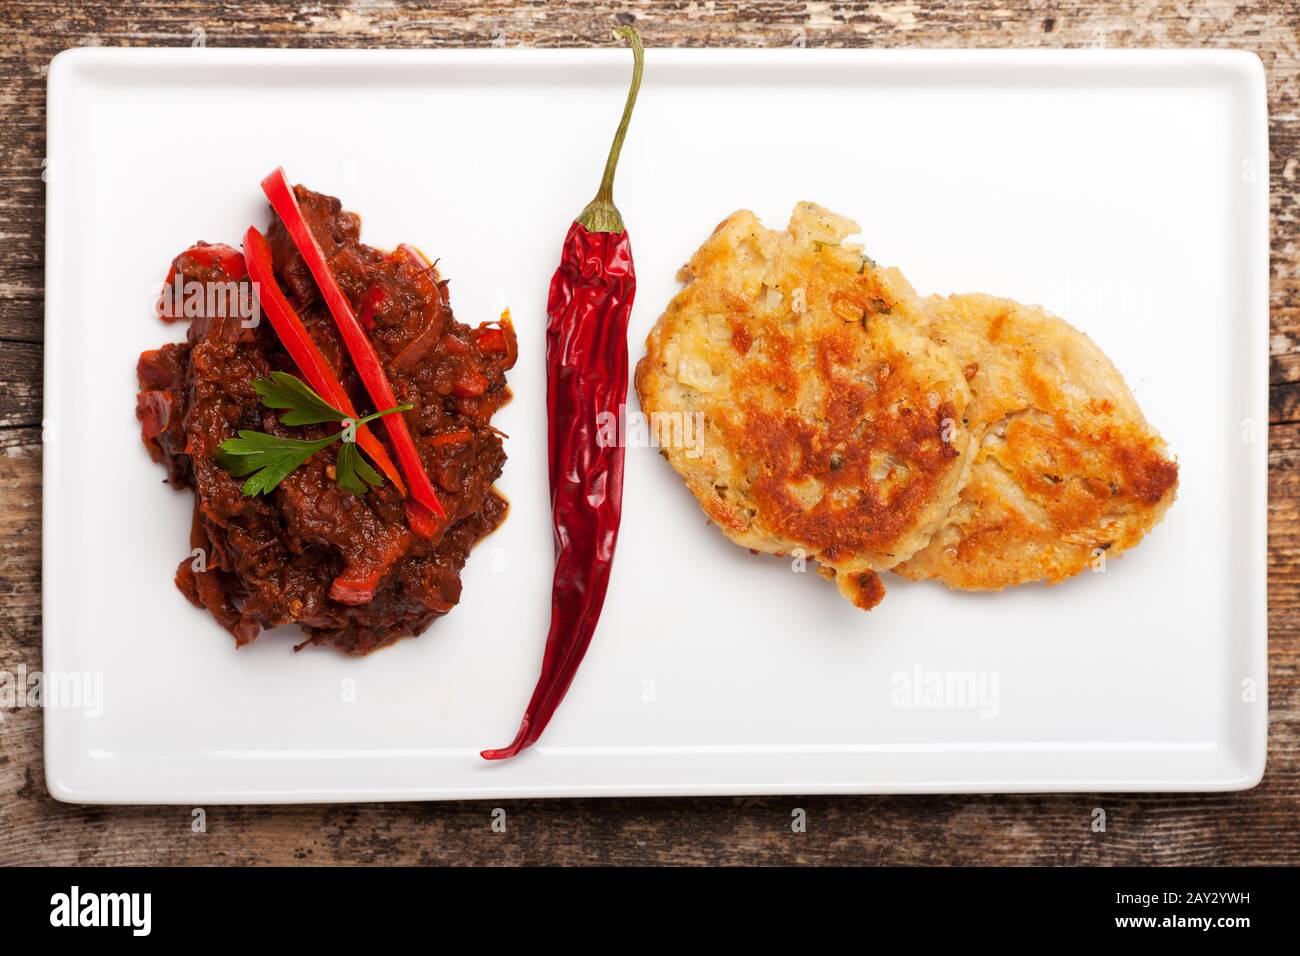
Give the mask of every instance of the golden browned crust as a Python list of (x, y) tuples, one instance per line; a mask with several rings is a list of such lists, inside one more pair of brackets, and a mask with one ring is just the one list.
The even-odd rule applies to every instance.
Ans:
[(879, 574), (871, 569), (866, 571), (852, 572), (838, 576), (839, 589), (854, 605), (863, 610), (871, 610), (883, 600), (885, 589)]
[(982, 294), (925, 299), (924, 329), (933, 342), (953, 350), (967, 372), (973, 396), (968, 412), (971, 429), (979, 438), (970, 477), (953, 512), (926, 548), (893, 570), (907, 578), (935, 578), (959, 589), (985, 590), (1045, 579), (1054, 584), (1089, 567), (1104, 568), (1105, 561), (1136, 545), (1163, 516), (1175, 497), (1178, 471), (1160, 436), (1146, 421), (1119, 373), (1089, 337), (1041, 309)]
[(798, 205), (785, 232), (766, 230), (751, 212), (739, 211), (723, 222), (692, 258), (682, 277), (686, 283), (652, 331), (636, 374), (636, 388), (647, 415), (703, 415), (703, 452), (678, 446), (663, 449), (710, 517), (734, 542), (758, 551), (803, 554), (836, 571), (842, 593), (860, 607), (874, 606), (884, 593), (875, 571), (891, 567), (923, 547), (954, 505), (968, 471), (972, 439), (963, 420), (971, 395), (961, 368), (949, 352), (916, 331), (923, 318), (913, 290), (896, 270), (881, 269), (843, 239), (859, 230), (852, 222), (810, 203)]

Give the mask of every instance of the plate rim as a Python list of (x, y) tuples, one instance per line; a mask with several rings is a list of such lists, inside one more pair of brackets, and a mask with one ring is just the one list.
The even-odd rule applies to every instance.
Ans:
[[(1218, 792), (1251, 789), (1262, 780), (1267, 760), (1268, 706), (1268, 373), (1270, 230), (1269, 209), (1270, 173), (1257, 177), (1247, 205), (1253, 230), (1245, 239), (1247, 261), (1255, 273), (1248, 306), (1243, 307), (1252, 342), (1254, 393), (1247, 404), (1264, 434), (1247, 457), (1253, 494), (1245, 577), (1252, 582), (1245, 639), (1262, 689), (1250, 718), (1251, 736), (1244, 772), (1210, 779), (1168, 780), (986, 781), (930, 784), (902, 781), (897, 786), (823, 783), (577, 787), (421, 788), (417, 791), (353, 789), (280, 793), (233, 788), (229, 799), (209, 793), (128, 793), (77, 786), (64, 771), (81, 756), (60, 749), (54, 709), (43, 709), (45, 782), (52, 797), (63, 802), (97, 804), (272, 803), (469, 799), (786, 794), (1136, 792)], [(52, 546), (63, 521), (46, 477), (67, 467), (66, 450), (57, 440), (57, 424), (66, 409), (58, 370), (68, 347), (57, 321), (62, 302), (61, 283), (49, 277), (68, 274), (61, 248), (68, 211), (57, 170), (73, 122), (65, 104), (83, 70), (139, 65), (192, 65), (196, 59), (224, 68), (249, 63), (295, 67), (318, 61), (356, 68), (373, 64), (564, 64), (570, 62), (625, 65), (626, 50), (612, 48), (268, 49), (264, 48), (82, 47), (62, 51), (50, 61), (47, 79), (47, 163), (45, 275), (42, 495), (42, 669), (58, 672), (61, 652), (50, 635), (59, 631), (64, 595), (60, 575), (46, 572), (60, 561)], [(778, 67), (859, 65), (888, 68), (1081, 68), (1085, 71), (1149, 67), (1158, 73), (1178, 69), (1217, 68), (1244, 84), (1251, 107), (1246, 123), (1254, 154), (1268, 167), (1268, 110), (1264, 65), (1255, 52), (1235, 49), (1003, 49), (651, 48), (646, 55), (669, 65), (772, 63)]]

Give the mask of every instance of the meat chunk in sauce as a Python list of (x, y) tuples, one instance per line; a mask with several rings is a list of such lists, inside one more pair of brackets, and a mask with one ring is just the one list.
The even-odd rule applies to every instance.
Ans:
[[(301, 375), (268, 322), (253, 323), (225, 308), (187, 306), (188, 341), (145, 352), (139, 359), (137, 413), (146, 447), (176, 488), (192, 488), (196, 499), (188, 555), (177, 568), (176, 585), (194, 605), (207, 609), (243, 646), (266, 628), (297, 622), (308, 644), (325, 644), (358, 656), (421, 631), (460, 602), (460, 573), (472, 547), (504, 521), (508, 505), (493, 486), (506, 460), (501, 434), (491, 426), (492, 415), (511, 397), (504, 377), (518, 355), (509, 320), (470, 328), (453, 317), (446, 280), (411, 246), (387, 253), (359, 242), (359, 217), (343, 210), (338, 200), (297, 186), (296, 196), (334, 275), (366, 328), (399, 401), (415, 407), (405, 415), (411, 434), (449, 518), (444, 531), (428, 540), (408, 528), (402, 495), (389, 481), (361, 496), (345, 492), (334, 481), (337, 442), (289, 475), (268, 496), (244, 497), (241, 482), (217, 463), (217, 447), (242, 428), (299, 438), (318, 438), (338, 431), (335, 424), (288, 428), (262, 403), (252, 383), (277, 370)], [(373, 410), (305, 263), (276, 216), (268, 232), (277, 280), (359, 410)], [(201, 243), (177, 257), (167, 278), (173, 290), (218, 283), (238, 284), (244, 298), (227, 296), (220, 302), (248, 301), (247, 278), (237, 249)]]

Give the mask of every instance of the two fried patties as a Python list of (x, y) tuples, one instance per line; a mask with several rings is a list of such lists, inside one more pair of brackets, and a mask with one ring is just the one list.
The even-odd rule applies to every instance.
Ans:
[(880, 268), (845, 239), (859, 230), (854, 223), (812, 203), (801, 203), (784, 232), (767, 230), (746, 210), (722, 222), (679, 275), (685, 284), (650, 335), (635, 380), (645, 413), (700, 416), (704, 443), (663, 448), (712, 521), (737, 543), (753, 550), (815, 558), (854, 604), (869, 609), (884, 596), (877, 570), (892, 569), (909, 579), (934, 579), (965, 590), (995, 590), (1036, 580), (1056, 583), (1134, 547), (1160, 521), (1176, 496), (1179, 470), (1160, 434), (1147, 422), (1118, 371), (1090, 338), (1043, 309), (981, 294), (918, 299), (898, 270)]
[(752, 550), (814, 558), (850, 600), (863, 609), (873, 607), (885, 593), (876, 572), (892, 568), (921, 550), (948, 519), (967, 480), (975, 444), (967, 422), (971, 391), (955, 353), (925, 335), (925, 315), (912, 288), (896, 270), (880, 268), (845, 238), (860, 231), (855, 223), (814, 204), (800, 203), (784, 231), (767, 230), (750, 211), (737, 212), (722, 222), (680, 273), (685, 283), (651, 333), (634, 381), (646, 415), (691, 416), (703, 424), (702, 444), (662, 449), (710, 518), (734, 542)]
[(1105, 561), (1136, 545), (1163, 516), (1175, 498), (1179, 471), (1160, 435), (1148, 424), (1120, 373), (1089, 337), (1042, 309), (983, 294), (926, 298), (922, 328), (933, 343), (951, 351), (966, 371), (973, 398), (967, 411), (970, 428), (978, 437), (970, 478), (948, 518), (925, 548), (893, 570), (910, 579), (938, 579), (955, 588), (986, 591), (1043, 579), (1054, 584), (1087, 568), (1103, 568)]

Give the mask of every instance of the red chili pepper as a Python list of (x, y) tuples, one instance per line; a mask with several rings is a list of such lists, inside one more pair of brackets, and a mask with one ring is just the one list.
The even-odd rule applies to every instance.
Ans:
[[(260, 306), (289, 354), (312, 388), (338, 409), (355, 418), (356, 412), (340, 380), (284, 295), (274, 276), (271, 250), (267, 239), (253, 226), (245, 233), (243, 261), (253, 282)], [(363, 424), (356, 431), (356, 441), (405, 498), (407, 491), (399, 472), (383, 446)]]
[(635, 292), (635, 277), (629, 237), (611, 197), (614, 175), (641, 80), (644, 54), (638, 33), (628, 26), (616, 31), (631, 43), (635, 64), (630, 90), (597, 195), (570, 227), (549, 291), (547, 340), (549, 465), (556, 561), (553, 582), (551, 621), (540, 676), (514, 741), (505, 748), (481, 752), (488, 760), (512, 757), (537, 741), (564, 697), (592, 640), (607, 589), (621, 517), (624, 448), (598, 441), (599, 415), (617, 414), (626, 397), (628, 382), (627, 329)]
[[(373, 346), (356, 316), (346, 296), (330, 271), (322, 249), (311, 232), (294, 193), (280, 167), (263, 179), (261, 185), (274, 210), (278, 214), (298, 251), (311, 272), (329, 309), (360, 378), (377, 409), (389, 409), (399, 404)], [(396, 413), (384, 416), (383, 420), (414, 500), (441, 518), (445, 515), (412, 439), (403, 414)]]

